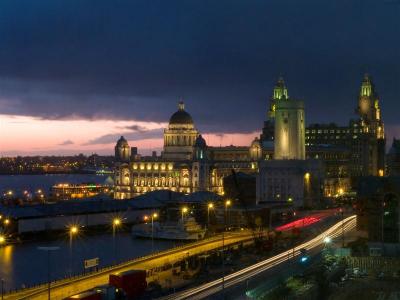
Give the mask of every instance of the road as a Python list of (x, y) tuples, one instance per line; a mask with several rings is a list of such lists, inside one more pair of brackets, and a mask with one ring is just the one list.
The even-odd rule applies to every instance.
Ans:
[(356, 216), (353, 215), (337, 223), (322, 233), (308, 241), (296, 246), (295, 248), (286, 251), (248, 267), (226, 276), (200, 286), (193, 288), (165, 297), (159, 298), (161, 300), (175, 300), (192, 299), (190, 300), (203, 299), (215, 295), (221, 292), (223, 288), (228, 288), (245, 281), (254, 276), (258, 275), (267, 270), (286, 262), (289, 257), (297, 256), (300, 254), (300, 250), (304, 248), (310, 251), (323, 246), (325, 237), (335, 238), (340, 236), (344, 232), (349, 232), (355, 229), (356, 225)]
[[(54, 282), (51, 286), (51, 299), (57, 300), (65, 298), (69, 296), (95, 287), (101, 285), (107, 284), (110, 273), (122, 272), (134, 269), (141, 269), (150, 270), (156, 267), (174, 263), (182, 260), (190, 256), (199, 254), (208, 251), (217, 249), (222, 247), (222, 238), (219, 236), (187, 245), (140, 258), (115, 266), (109, 267), (94, 273), (77, 277)], [(37, 287), (21, 290), (15, 293), (5, 294), (4, 300), (18, 300), (23, 299), (36, 300), (47, 299), (47, 285), (41, 285)], [(241, 242), (253, 242), (253, 235), (248, 231), (242, 231), (234, 233), (225, 233), (224, 242), (225, 246)]]

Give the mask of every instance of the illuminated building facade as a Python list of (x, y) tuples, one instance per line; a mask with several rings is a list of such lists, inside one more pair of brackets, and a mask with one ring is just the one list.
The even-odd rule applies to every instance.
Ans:
[(281, 159), (305, 160), (305, 142), (304, 107), (303, 102), (285, 98), (276, 103), (275, 108), (275, 130), (274, 153), (274, 159), (278, 160)]
[(280, 79), (274, 91), (269, 112), (269, 116), (274, 122), (274, 152), (272, 160), (261, 160), (259, 163), (259, 171), (256, 182), (256, 197), (258, 203), (286, 203), (291, 204), (296, 207), (303, 206), (312, 206), (316, 200), (321, 198), (321, 188), (323, 184), (323, 168), (321, 160), (305, 159), (305, 118), (303, 102), (295, 100), (289, 98), (282, 79)]
[[(349, 190), (356, 185), (357, 178), (370, 175), (385, 176), (385, 143), (384, 124), (381, 118), (381, 112), (378, 95), (370, 75), (365, 75), (361, 84), (356, 111), (358, 117), (354, 120), (350, 120), (349, 124), (345, 126), (339, 126), (333, 123), (321, 124), (312, 124), (305, 128), (305, 158), (321, 159), (325, 165), (325, 175), (324, 194), (329, 197), (338, 195)], [(270, 119), (265, 122), (261, 137), (261, 145), (267, 144), (277, 136), (270, 136), (276, 123), (276, 111), (278, 103), (284, 103), (288, 97), (288, 91), (283, 79), (279, 79), (274, 89), (270, 102), (268, 113)]]
[(258, 168), (258, 161), (262, 155), (261, 143), (256, 138), (249, 147), (237, 147), (233, 146), (223, 147), (209, 147), (204, 139), (195, 127), (191, 115), (185, 110), (184, 103), (180, 102), (177, 111), (171, 116), (168, 127), (164, 131), (164, 147), (160, 156), (154, 155), (147, 157), (143, 157), (137, 154), (136, 148), (131, 149), (125, 138), (121, 137), (115, 147), (115, 154), (116, 162), (114, 178), (114, 199), (128, 199), (150, 191), (166, 189), (177, 192), (188, 193), (200, 191), (210, 191), (219, 194), (223, 194), (223, 178), (231, 173), (232, 169), (243, 172), (250, 173), (256, 172)]

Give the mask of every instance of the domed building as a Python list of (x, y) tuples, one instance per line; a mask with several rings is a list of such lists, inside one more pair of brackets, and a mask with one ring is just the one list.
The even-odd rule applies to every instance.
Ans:
[(206, 141), (196, 128), (192, 117), (185, 109), (184, 102), (179, 102), (177, 111), (170, 117), (168, 126), (164, 131), (164, 146), (160, 157), (155, 154), (146, 158), (137, 154), (136, 148), (130, 149), (129, 145), (125, 138), (121, 137), (115, 147), (115, 159), (116, 157), (114, 180), (115, 184), (114, 193), (114, 199), (128, 199), (150, 191), (166, 189), (177, 192), (188, 193), (200, 191), (210, 191), (223, 195), (223, 178), (231, 174), (232, 169), (242, 172), (253, 173), (257, 170), (257, 160), (260, 156), (259, 143), (254, 142), (252, 147), (238, 147), (234, 146), (220, 147), (209, 147)]
[(195, 143), (196, 139), (199, 134), (195, 128), (193, 120), (190, 114), (185, 111), (184, 103), (181, 101), (178, 106), (178, 110), (170, 117), (168, 128), (164, 130), (164, 150), (162, 155), (165, 159), (180, 160), (190, 160), (193, 154), (193, 147)]

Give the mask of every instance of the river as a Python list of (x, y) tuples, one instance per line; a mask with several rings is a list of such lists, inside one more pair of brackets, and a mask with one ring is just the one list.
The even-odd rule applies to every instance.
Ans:
[[(0, 279), (4, 279), (6, 290), (13, 289), (45, 282), (47, 279), (47, 253), (38, 249), (38, 247), (49, 246), (55, 246), (60, 249), (51, 253), (51, 267), (52, 279), (61, 278), (70, 274), (72, 264), (72, 272), (76, 274), (84, 271), (84, 260), (98, 257), (100, 262), (99, 266), (102, 267), (115, 263), (142, 256), (152, 252), (152, 244), (151, 240), (133, 238), (128, 232), (116, 233), (115, 241), (111, 232), (107, 233), (87, 236), (81, 234), (72, 240), (72, 247), (70, 248), (68, 237), (62, 238), (53, 242), (40, 241), (9, 245), (0, 248)], [(172, 241), (168, 241), (154, 240), (154, 251), (164, 250), (177, 245)]]
[[(142, 256), (152, 252), (152, 240), (134, 239), (129, 233), (129, 228), (124, 232), (117, 232), (114, 239), (111, 230), (94, 235), (86, 236), (81, 233), (73, 239), (71, 248), (67, 234), (51, 242), (45, 241), (24, 242), (0, 247), (0, 279), (4, 279), (6, 290), (18, 288), (44, 282), (47, 280), (47, 254), (37, 247), (50, 246), (56, 246), (60, 249), (51, 253), (51, 266), (52, 280), (62, 278), (70, 274), (83, 272), (84, 260), (98, 257), (102, 267), (118, 262)], [(79, 183), (86, 182), (103, 183), (108, 176), (65, 174), (61, 175), (0, 175), (0, 191), (12, 190), (17, 194), (25, 190), (33, 191), (40, 189), (48, 192), (51, 186), (59, 182)], [(171, 241), (164, 241), (154, 240), (154, 251), (164, 250), (172, 247), (177, 244)]]

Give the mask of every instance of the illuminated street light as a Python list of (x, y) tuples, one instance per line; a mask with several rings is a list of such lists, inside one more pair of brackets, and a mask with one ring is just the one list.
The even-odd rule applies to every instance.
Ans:
[(324, 239), (324, 243), (327, 244), (331, 243), (332, 239), (329, 237), (325, 237)]
[(121, 219), (119, 218), (114, 218), (112, 222), (112, 232), (113, 240), (114, 256), (114, 260), (116, 260), (116, 250), (117, 252), (116, 243), (116, 238), (115, 240), (116, 232), (116, 228), (120, 226), (121, 224)]
[(157, 213), (153, 213), (151, 216), (151, 221), (152, 237), (152, 254), (154, 251), (154, 218), (155, 220), (158, 216), (158, 214)]
[(79, 230), (77, 226), (71, 226), (70, 229), (70, 234), (72, 235), (77, 234)]
[(4, 225), (9, 225), (10, 224), (10, 220), (9, 219), (5, 219), (4, 221)]
[(227, 223), (231, 223), (229, 222), (228, 221), (228, 208), (231, 204), (231, 200), (226, 200), (225, 205), (225, 220), (226, 218), (225, 227)]
[(210, 213), (210, 209), (213, 209), (214, 207), (213, 203), (209, 203), (207, 206), (207, 227), (209, 227), (210, 220), (209, 213)]
[(113, 221), (113, 226), (115, 227), (120, 225), (121, 224), (121, 220), (119, 218), (115, 218)]
[(5, 236), (4, 235), (0, 235), (0, 245), (1, 245), (5, 244), (6, 240)]
[(187, 207), (183, 207), (181, 210), (182, 216), (182, 224), (184, 221), (184, 217), (185, 213), (189, 212), (188, 211), (188, 208)]
[(72, 270), (73, 252), (72, 254), (73, 239), (74, 235), (78, 234), (79, 230), (77, 226), (75, 225), (73, 225), (69, 227), (69, 243), (70, 267), (70, 272), (72, 276)]

